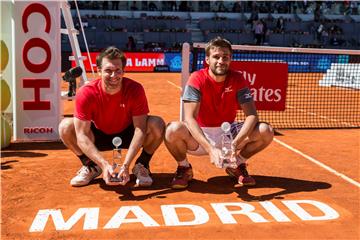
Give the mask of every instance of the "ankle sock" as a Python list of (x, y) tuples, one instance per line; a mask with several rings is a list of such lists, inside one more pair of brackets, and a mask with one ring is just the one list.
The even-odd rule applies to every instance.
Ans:
[(186, 167), (190, 167), (190, 164), (187, 159), (182, 160), (184, 161), (179, 161), (178, 164), (179, 166)]
[(153, 155), (148, 153), (143, 149), (140, 155), (136, 161), (135, 164), (140, 163), (146, 168), (149, 169), (149, 163)]
[(88, 158), (85, 154), (83, 154), (79, 156), (78, 157), (84, 166), (93, 167), (97, 166), (96, 165), (93, 161)]
[(248, 159), (243, 157), (244, 156), (238, 155), (236, 158), (238, 167), (240, 164), (245, 164)]

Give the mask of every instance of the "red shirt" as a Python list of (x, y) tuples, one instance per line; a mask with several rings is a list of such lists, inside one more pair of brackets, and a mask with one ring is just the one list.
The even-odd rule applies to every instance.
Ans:
[(81, 87), (76, 95), (75, 112), (75, 117), (81, 120), (93, 122), (97, 128), (107, 134), (114, 134), (122, 131), (132, 123), (132, 117), (141, 115), (148, 114), (149, 110), (146, 96), (142, 85), (128, 78), (123, 78), (121, 90), (117, 93), (113, 95), (108, 94), (101, 88), (101, 79), (95, 80)]
[[(240, 109), (237, 93), (241, 90), (248, 87), (247, 83), (243, 77), (243, 75), (236, 71), (231, 70), (230, 69), (224, 82), (216, 82), (208, 73), (209, 67), (195, 72), (191, 75), (186, 85), (195, 88), (200, 94), (200, 107), (198, 115), (196, 119), (200, 127), (219, 127), (225, 121), (232, 123), (235, 119), (237, 110)], [(193, 101), (194, 98), (188, 97), (188, 95), (186, 89), (182, 100), (189, 101)]]

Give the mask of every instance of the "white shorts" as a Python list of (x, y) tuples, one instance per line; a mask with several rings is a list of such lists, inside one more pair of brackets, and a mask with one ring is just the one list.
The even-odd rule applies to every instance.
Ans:
[[(217, 148), (221, 149), (222, 136), (223, 132), (221, 128), (222, 127), (203, 127), (201, 128), (206, 138), (207, 138), (211, 145), (215, 146)], [(243, 122), (233, 122), (231, 125), (231, 131), (233, 138), (235, 138), (239, 132), (243, 125)], [(197, 156), (208, 155), (208, 154), (203, 147), (199, 144), (199, 147), (195, 150), (194, 151), (188, 150), (187, 153)]]

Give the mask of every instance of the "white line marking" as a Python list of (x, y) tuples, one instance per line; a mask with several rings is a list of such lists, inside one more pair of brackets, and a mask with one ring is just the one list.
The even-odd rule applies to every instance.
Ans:
[(179, 86), (170, 81), (167, 81), (168, 83), (172, 85), (181, 90), (183, 89)]
[(313, 158), (296, 149), (285, 143), (281, 141), (276, 138), (274, 138), (274, 141), (285, 147), (294, 152), (300, 155), (310, 161), (325, 169), (334, 174), (342, 178), (352, 184), (360, 188), (360, 183), (352, 179), (328, 166)]

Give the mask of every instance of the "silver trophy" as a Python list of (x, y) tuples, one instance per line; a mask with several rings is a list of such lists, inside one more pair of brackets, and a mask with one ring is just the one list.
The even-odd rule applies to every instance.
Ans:
[(123, 179), (119, 176), (120, 170), (120, 164), (122, 155), (121, 152), (121, 148), (118, 147), (122, 144), (122, 139), (119, 137), (114, 137), (112, 141), (112, 143), (115, 147), (113, 150), (112, 166), (113, 170), (114, 171), (113, 176), (110, 177), (110, 181), (115, 182), (121, 182), (122, 180)]
[(231, 132), (231, 124), (228, 122), (223, 122), (221, 126), (221, 128), (223, 132), (222, 136), (221, 151), (221, 157), (220, 155), (221, 163), (221, 167), (224, 168), (230, 167), (231, 168), (236, 168), (237, 166), (236, 159), (233, 155), (234, 149), (233, 151), (232, 146), (233, 138)]

